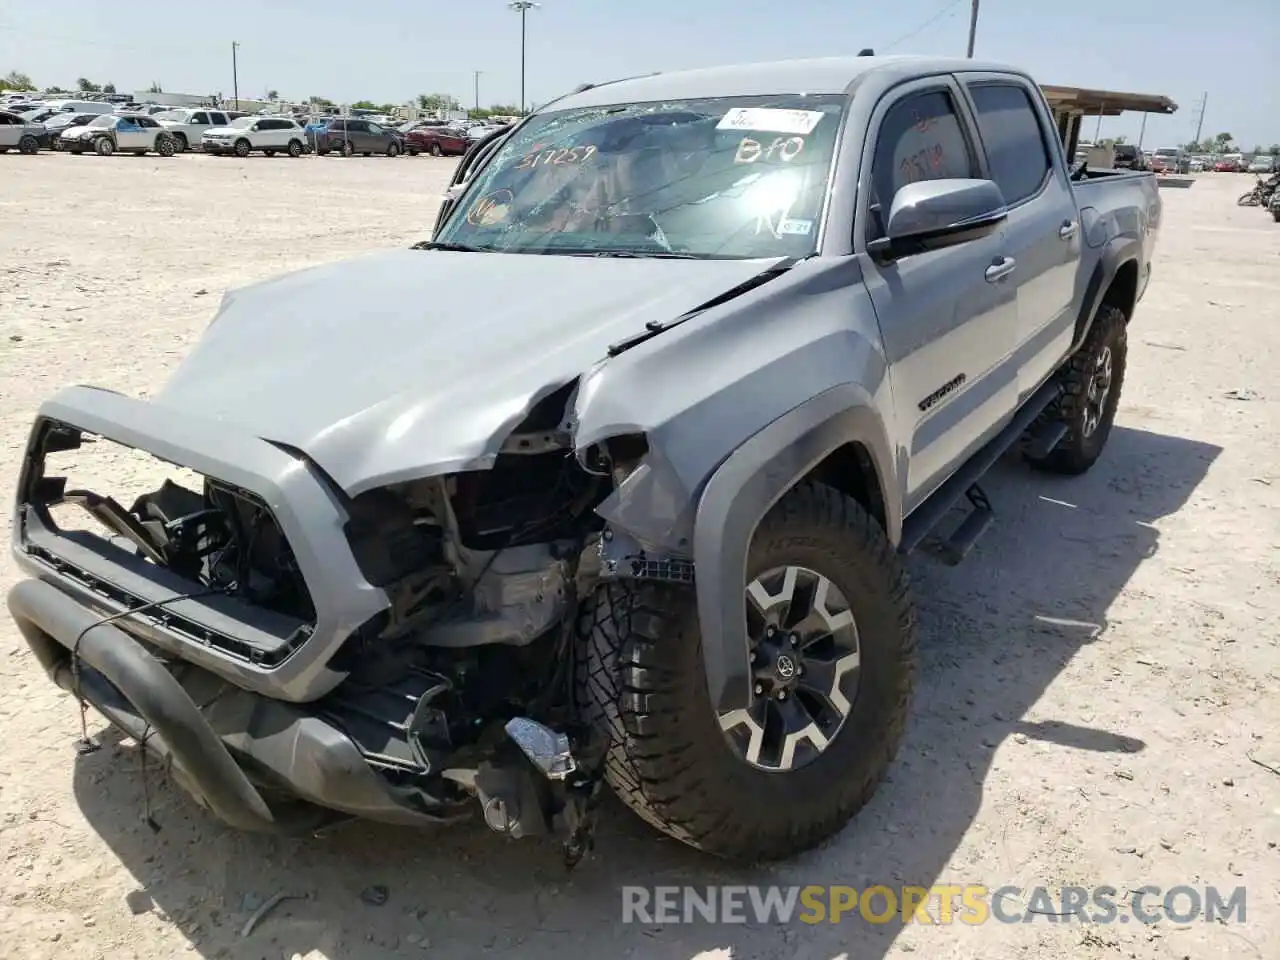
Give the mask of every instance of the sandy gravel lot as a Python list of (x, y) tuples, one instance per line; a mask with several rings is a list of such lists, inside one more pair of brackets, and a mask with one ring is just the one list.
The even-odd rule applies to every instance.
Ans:
[[(922, 618), (922, 677), (911, 733), (888, 782), (865, 813), (831, 845), (791, 864), (756, 870), (731, 869), (660, 838), (614, 804), (605, 813), (596, 853), (566, 880), (554, 847), (503, 843), (478, 825), (435, 834), (356, 824), (319, 839), (277, 841), (225, 830), (152, 772), (148, 782), (159, 833), (141, 823), (142, 785), (135, 757), (107, 735), (105, 750), (77, 759), (75, 704), (48, 683), (5, 616), (0, 619), (0, 958), (316, 958), (445, 957), (836, 958), (1268, 958), (1280, 956), (1280, 383), (1280, 226), (1256, 210), (1233, 206), (1245, 179), (1223, 175), (1165, 195), (1167, 215), (1153, 283), (1130, 331), (1131, 363), (1119, 420), (1106, 455), (1091, 475), (1070, 481), (1035, 477), (1014, 461), (1000, 465), (987, 484), (1001, 519), (968, 562), (955, 570), (913, 561)], [(425, 238), (452, 163), (429, 160), (79, 158), (0, 156), (0, 490), (9, 498), (28, 424), (39, 401), (65, 382), (90, 382), (145, 395), (204, 327), (225, 289), (297, 267)], [(625, 883), (943, 884), (1116, 886), (1122, 899), (1142, 884), (1248, 887), (1247, 922), (1087, 926), (1040, 916), (1033, 924), (776, 926), (622, 925), (619, 888)], [(254, 907), (278, 893), (294, 894), (246, 937), (239, 932)], [(133, 477), (125, 464), (97, 463), (102, 491)], [(362, 903), (361, 891), (378, 884), (390, 891), (384, 906)], [(0, 588), (17, 576), (7, 555), (0, 558)]]

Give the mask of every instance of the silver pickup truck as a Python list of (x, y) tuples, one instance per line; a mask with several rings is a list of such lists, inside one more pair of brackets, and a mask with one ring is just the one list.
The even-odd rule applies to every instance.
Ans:
[[(31, 432), (17, 498), (13, 549), (26, 578), (8, 596), (18, 627), (50, 677), (166, 761), (177, 779), (214, 814), (245, 830), (304, 830), (343, 816), (416, 824), (481, 813), (506, 836), (557, 835), (571, 862), (585, 851), (602, 783), (658, 829), (712, 854), (748, 859), (791, 856), (839, 830), (872, 795), (903, 737), (914, 679), (915, 612), (901, 556), (924, 544), (950, 563), (964, 556), (993, 517), (978, 482), (997, 457), (1017, 444), (1034, 468), (1071, 475), (1090, 469), (1108, 440), (1125, 372), (1127, 327), (1149, 278), (1162, 202), (1150, 175), (1070, 169), (1041, 91), (1023, 71), (977, 61), (861, 56), (665, 73), (582, 87), (475, 146), (459, 166), (430, 242), (301, 271), (230, 293), (193, 351), (149, 401), (78, 385), (44, 403)], [(110, 440), (186, 470), (131, 502), (75, 486), (70, 477)], [(471, 291), (465, 311), (431, 294), (445, 284)], [(967, 504), (968, 516), (941, 533), (943, 517)]]

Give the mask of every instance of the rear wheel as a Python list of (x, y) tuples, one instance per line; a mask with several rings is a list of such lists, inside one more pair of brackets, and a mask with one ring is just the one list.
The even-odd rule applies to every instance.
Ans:
[(1043, 414), (1045, 419), (1060, 422), (1067, 427), (1069, 433), (1047, 457), (1030, 460), (1033, 465), (1048, 472), (1070, 475), (1082, 474), (1092, 467), (1101, 454), (1113, 426), (1125, 375), (1127, 352), (1127, 318), (1119, 308), (1104, 304), (1099, 307), (1085, 342), (1066, 364), (1060, 374), (1066, 392)]
[(387, 148), (386, 155), (391, 158), (398, 157), (401, 151), (398, 142), (392, 141)]
[(237, 157), (244, 158), (249, 155), (251, 148), (250, 142), (244, 138), (239, 138), (234, 145), (234, 152)]
[(340, 150), (342, 157), (349, 157), (353, 156), (355, 152), (354, 145), (350, 140), (345, 140), (341, 142)]
[(156, 150), (159, 155), (163, 157), (173, 157), (177, 151), (177, 145), (174, 139), (168, 136), (162, 136), (157, 139), (156, 144)]
[(287, 148), (287, 152), (290, 157), (295, 158), (300, 157), (303, 151), (301, 142), (295, 139), (290, 141)]
[(39, 148), (39, 143), (36, 137), (29, 135), (23, 135), (19, 141), (18, 148), (20, 153), (29, 155), (37, 153)]
[(787, 857), (811, 848), (841, 829), (871, 797), (902, 740), (914, 681), (915, 621), (906, 574), (879, 524), (858, 504), (824, 485), (804, 484), (786, 495), (762, 521), (751, 546), (744, 595), (754, 676), (754, 700), (744, 709), (719, 714), (711, 704), (703, 666), (694, 589), (660, 583), (606, 583), (584, 605), (577, 694), (580, 713), (610, 741), (605, 776), (617, 795), (641, 817), (669, 835), (709, 853), (746, 861)]
[(438, 142), (431, 144), (430, 150), (432, 157), (440, 157), (444, 154), (441, 146)]

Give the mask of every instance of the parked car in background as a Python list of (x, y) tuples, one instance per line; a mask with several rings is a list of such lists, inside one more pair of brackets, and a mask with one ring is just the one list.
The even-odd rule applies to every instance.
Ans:
[(1230, 153), (1224, 155), (1220, 158), (1215, 166), (1215, 170), (1219, 172), (1244, 172), (1247, 166), (1242, 153)]
[(21, 111), (20, 114), (28, 123), (42, 124), (63, 112), (59, 109), (53, 109), (45, 106), (34, 109)]
[(506, 125), (490, 124), (486, 123), (469, 127), (466, 131), (468, 138), (473, 141), (478, 141), (495, 132), (505, 129)]
[(401, 154), (405, 147), (404, 137), (396, 131), (360, 118), (335, 117), (326, 119), (324, 127), (316, 132), (309, 141), (318, 154), (324, 155), (330, 152), (337, 152), (345, 156), (360, 154), (367, 156), (377, 153), (395, 157)]
[(0, 153), (5, 153), (12, 149), (17, 149), (22, 153), (29, 154), (37, 152), (39, 148), (39, 138), (44, 129), (42, 125), (28, 122), (20, 115), (6, 111), (0, 111)]
[(304, 152), (305, 135), (302, 128), (291, 119), (276, 117), (251, 117), (247, 116), (233, 120), (226, 127), (215, 127), (208, 130), (202, 136), (201, 145), (205, 152), (216, 154), (233, 154), (240, 157), (246, 157), (252, 152), (260, 152), (269, 157), (279, 153), (285, 153), (295, 158)]
[(100, 115), (87, 113), (61, 113), (43, 123), (44, 131), (38, 138), (42, 148), (53, 150), (59, 149), (61, 133), (69, 129), (86, 125)]
[(91, 151), (101, 156), (109, 156), (117, 152), (130, 152), (141, 155), (151, 151), (167, 157), (177, 152), (174, 139), (153, 117), (141, 114), (108, 114), (98, 116), (85, 125), (64, 130), (59, 137), (59, 148), (78, 155)]
[(97, 114), (110, 114), (115, 111), (113, 104), (96, 101), (62, 99), (45, 101), (42, 106), (43, 110), (59, 113), (66, 113), (79, 112)]
[(421, 153), (428, 153), (434, 156), (453, 155), (461, 155), (466, 153), (473, 141), (469, 139), (465, 131), (445, 126), (424, 126), (409, 132), (406, 136), (406, 149), (409, 154), (415, 156)]
[(1117, 144), (1113, 147), (1114, 161), (1114, 168), (1121, 169), (1145, 170), (1147, 166), (1144, 155), (1135, 145), (1125, 144)]
[(1179, 148), (1158, 148), (1148, 158), (1148, 165), (1152, 171), (1167, 173), (1190, 173), (1190, 158)]
[(173, 135), (179, 152), (183, 152), (190, 147), (200, 145), (204, 133), (213, 128), (226, 126), (232, 121), (224, 111), (208, 109), (184, 109), (165, 111), (154, 115), (158, 122)]
[(1280, 158), (1270, 155), (1258, 154), (1248, 163), (1247, 172), (1252, 173), (1271, 173), (1277, 171)]

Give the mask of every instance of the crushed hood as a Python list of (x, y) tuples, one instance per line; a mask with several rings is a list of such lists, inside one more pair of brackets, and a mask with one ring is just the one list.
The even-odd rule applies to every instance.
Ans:
[(668, 321), (752, 278), (779, 260), (659, 260), (395, 250), (302, 271), (229, 293), (209, 329), (152, 402), (240, 427), (258, 437), (304, 451), (350, 495), (391, 482), (489, 465), (502, 441), (537, 400), (580, 375), (605, 356), (610, 344), (643, 330), (647, 323)]

